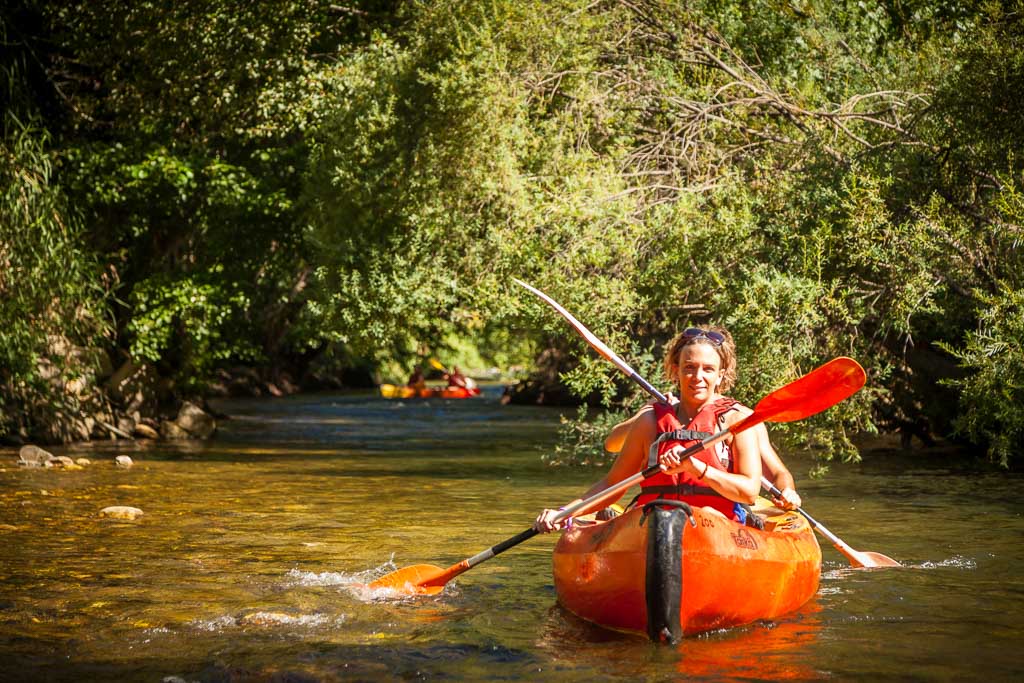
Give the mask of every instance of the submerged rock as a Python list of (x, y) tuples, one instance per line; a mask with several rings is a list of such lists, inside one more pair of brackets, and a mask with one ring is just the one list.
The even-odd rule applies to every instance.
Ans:
[(133, 460), (128, 456), (124, 455), (120, 455), (115, 458), (115, 466), (122, 468), (129, 468), (133, 466)]
[(107, 518), (129, 520), (134, 520), (144, 514), (141, 509), (129, 506), (108, 506), (100, 511), (100, 516)]
[(34, 467), (39, 467), (44, 466), (48, 461), (54, 457), (51, 453), (34, 445), (29, 444), (22, 447), (19, 453), (19, 464), (23, 466)]

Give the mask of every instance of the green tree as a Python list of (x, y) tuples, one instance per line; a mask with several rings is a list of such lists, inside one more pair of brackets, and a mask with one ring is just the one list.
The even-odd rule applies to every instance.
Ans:
[(19, 120), (12, 110), (4, 113), (0, 147), (0, 187), (4, 188), (0, 204), (0, 320), (4, 326), (0, 341), (0, 434), (28, 434), (46, 430), (58, 414), (76, 414), (79, 397), (100, 367), (100, 359), (88, 352), (105, 334), (104, 299), (98, 264), (91, 253), (81, 246), (82, 229), (78, 216), (70, 210), (66, 198), (52, 179), (52, 159), (46, 147), (47, 135), (43, 130)]

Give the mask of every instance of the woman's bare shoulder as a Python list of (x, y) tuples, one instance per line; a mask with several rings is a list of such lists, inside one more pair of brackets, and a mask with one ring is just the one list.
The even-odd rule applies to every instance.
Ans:
[(634, 417), (632, 421), (631, 427), (625, 437), (625, 442), (623, 445), (623, 452), (627, 450), (641, 450), (646, 453), (647, 446), (657, 437), (657, 421), (654, 410), (650, 410), (639, 414)]
[(754, 411), (742, 403), (736, 402), (722, 417), (725, 426), (729, 427), (750, 416)]

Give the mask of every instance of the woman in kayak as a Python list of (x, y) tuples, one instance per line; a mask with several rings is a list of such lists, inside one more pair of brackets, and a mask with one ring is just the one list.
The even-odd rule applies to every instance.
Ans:
[[(608, 473), (585, 493), (582, 500), (658, 462), (663, 471), (642, 481), (638, 501), (641, 505), (658, 498), (675, 499), (719, 511), (723, 516), (736, 519), (735, 503), (752, 505), (761, 487), (761, 459), (757, 434), (753, 429), (731, 434), (712, 448), (687, 458), (679, 457), (687, 447), (742, 420), (750, 411), (734, 400), (723, 395), (734, 383), (736, 375), (736, 355), (733, 340), (727, 331), (718, 327), (685, 329), (667, 345), (664, 364), (667, 375), (678, 387), (680, 400), (673, 407), (658, 403), (639, 414), (629, 429), (620, 452)], [(559, 527), (553, 520), (560, 511), (546, 509), (535, 519), (534, 528), (543, 533)], [(615, 502), (606, 499), (591, 509), (580, 509), (577, 514), (582, 515)]]
[[(773, 497), (774, 504), (783, 509), (791, 510), (802, 506), (802, 500), (795, 488), (795, 480), (770, 441), (767, 429), (763, 423), (755, 426), (752, 431), (756, 432), (763, 474), (770, 481), (781, 491), (782, 497)], [(604, 447), (607, 452), (616, 453), (620, 451), (631, 427), (643, 413), (653, 411), (653, 402), (641, 409), (637, 414), (615, 426), (605, 440)], [(677, 399), (670, 393), (668, 397), (673, 405)], [(741, 406), (745, 416), (753, 412)]]

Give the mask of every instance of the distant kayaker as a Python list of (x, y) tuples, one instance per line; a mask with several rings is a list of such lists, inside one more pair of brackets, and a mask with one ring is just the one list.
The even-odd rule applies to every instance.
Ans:
[(448, 386), (453, 387), (458, 387), (468, 389), (472, 389), (476, 387), (476, 383), (470, 378), (464, 375), (460, 370), (458, 366), (453, 366), (451, 372), (444, 375), (445, 378), (448, 382)]
[[(767, 429), (763, 423), (754, 427), (752, 431), (756, 432), (761, 460), (763, 475), (783, 493), (781, 497), (773, 497), (774, 504), (783, 509), (793, 509), (802, 506), (802, 500), (795, 488), (795, 480), (770, 441)], [(632, 417), (616, 425), (605, 440), (604, 445), (605, 450), (611, 453), (620, 452), (629, 430), (637, 419), (646, 412), (653, 412), (653, 404), (648, 404)], [(667, 396), (674, 405), (678, 400), (671, 393)], [(744, 411), (744, 417), (752, 411), (743, 407), (738, 407)]]
[[(620, 452), (608, 473), (582, 496), (581, 501), (649, 467), (649, 457), (661, 465), (663, 471), (643, 481), (637, 503), (641, 505), (658, 498), (683, 500), (692, 505), (713, 509), (728, 518), (739, 519), (735, 503), (750, 505), (755, 501), (761, 486), (761, 455), (757, 433), (753, 429), (731, 434), (712, 448), (681, 460), (680, 455), (687, 447), (742, 420), (750, 411), (735, 400), (722, 395), (734, 384), (736, 373), (736, 352), (731, 335), (722, 327), (694, 327), (685, 330), (667, 344), (664, 365), (668, 378), (678, 386), (680, 401), (673, 406), (656, 404), (640, 413), (629, 428)], [(560, 511), (546, 509), (535, 519), (534, 528), (544, 533), (559, 527), (553, 520)], [(580, 509), (576, 514), (583, 515), (614, 502), (606, 499), (591, 509)], [(671, 439), (669, 433), (690, 430), (685, 436), (677, 433)]]
[(416, 366), (411, 374), (407, 383), (407, 386), (418, 390), (422, 390), (426, 389), (426, 384), (424, 375), (421, 366)]

